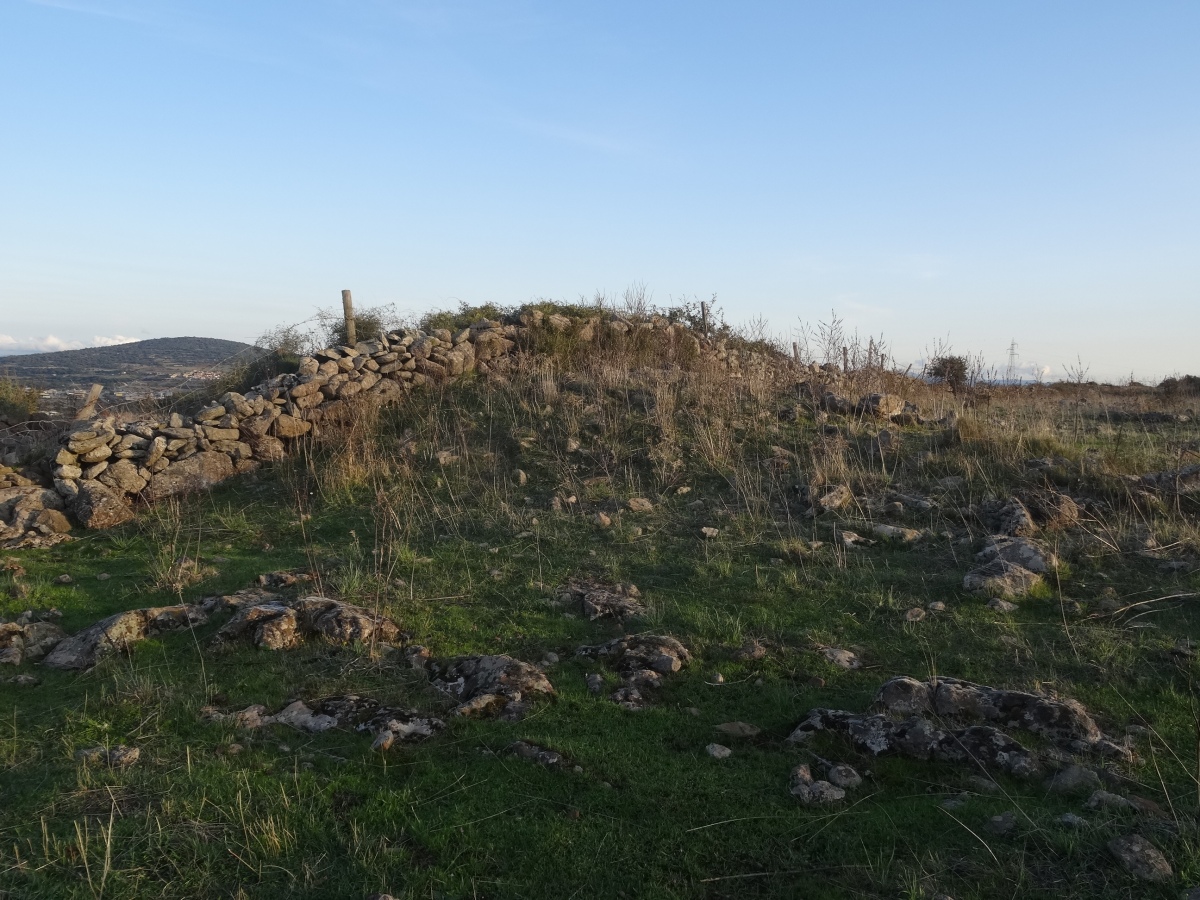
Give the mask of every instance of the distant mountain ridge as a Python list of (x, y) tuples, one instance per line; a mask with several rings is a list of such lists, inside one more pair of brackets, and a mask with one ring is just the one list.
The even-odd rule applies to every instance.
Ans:
[(248, 344), (223, 339), (189, 336), (152, 339), (108, 346), (0, 357), (0, 373), (28, 385), (44, 389), (71, 389), (93, 382), (100, 382), (111, 388), (135, 385), (159, 386), (162, 381), (192, 373), (219, 373), (251, 361), (263, 351)]

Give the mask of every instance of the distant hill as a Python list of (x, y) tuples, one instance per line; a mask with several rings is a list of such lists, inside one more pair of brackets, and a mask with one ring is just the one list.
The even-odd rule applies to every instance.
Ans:
[(207, 379), (253, 360), (261, 351), (246, 343), (198, 336), (153, 339), (111, 346), (0, 357), (0, 373), (36, 388), (66, 391), (78, 390), (96, 382), (104, 384), (107, 390), (145, 394), (171, 390), (185, 378)]

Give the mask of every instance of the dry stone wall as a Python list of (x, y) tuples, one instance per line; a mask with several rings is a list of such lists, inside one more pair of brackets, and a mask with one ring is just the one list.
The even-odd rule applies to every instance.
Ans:
[(174, 414), (164, 421), (121, 421), (109, 416), (74, 423), (63, 437), (53, 465), (53, 491), (46, 506), (66, 513), (85, 528), (108, 528), (132, 519), (134, 499), (152, 502), (180, 494), (204, 490), (232, 476), (285, 457), (291, 444), (320, 428), (345, 422), (358, 402), (395, 403), (413, 388), (475, 372), (487, 374), (508, 370), (515, 354), (528, 345), (531, 328), (569, 334), (582, 343), (598, 341), (606, 328), (613, 335), (648, 329), (666, 342), (692, 345), (691, 349), (736, 375), (756, 368), (777, 370), (785, 360), (775, 355), (731, 347), (726, 341), (707, 341), (659, 316), (636, 322), (619, 317), (573, 318), (527, 310), (510, 323), (482, 319), (454, 333), (448, 329), (395, 331), (349, 346), (329, 347), (301, 360), (297, 373), (274, 377), (243, 394), (230, 392), (189, 416)]

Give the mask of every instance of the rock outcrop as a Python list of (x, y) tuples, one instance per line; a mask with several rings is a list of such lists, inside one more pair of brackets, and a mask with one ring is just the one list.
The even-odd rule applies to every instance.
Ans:
[(428, 661), (427, 668), (431, 682), (435, 687), (459, 701), (453, 712), (460, 716), (497, 716), (506, 720), (517, 720), (527, 712), (537, 697), (552, 697), (557, 694), (550, 682), (537, 667), (506, 655), (487, 655), (483, 656), (464, 656)]
[(221, 645), (245, 640), (262, 649), (275, 650), (293, 649), (311, 638), (320, 638), (330, 643), (343, 645), (355, 643), (392, 642), (400, 635), (399, 627), (390, 618), (344, 602), (322, 597), (311, 596), (293, 601), (278, 599), (240, 604), (234, 616), (217, 633), (215, 641)]
[(156, 635), (180, 630), (205, 622), (208, 615), (199, 607), (191, 604), (130, 610), (109, 617), (58, 643), (42, 662), (50, 668), (70, 670), (84, 670), (92, 667), (102, 658), (114, 652), (125, 652), (136, 643)]

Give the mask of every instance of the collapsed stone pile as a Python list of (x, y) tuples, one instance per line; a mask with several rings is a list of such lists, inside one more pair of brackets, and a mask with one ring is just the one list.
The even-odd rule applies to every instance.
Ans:
[[(243, 393), (230, 392), (189, 416), (173, 414), (164, 421), (121, 421), (109, 416), (74, 423), (63, 437), (53, 465), (53, 493), (32, 485), (12, 486), (21, 496), (0, 490), (0, 540), (65, 533), (70, 527), (64, 512), (86, 528), (108, 528), (132, 518), (131, 500), (157, 501), (174, 495), (204, 490), (221, 481), (286, 456), (291, 443), (324, 427), (349, 420), (356, 402), (393, 403), (414, 387), (476, 372), (484, 374), (506, 371), (534, 329), (568, 335), (577, 342), (597, 342), (604, 330), (623, 336), (643, 329), (667, 344), (697, 352), (736, 376), (755, 370), (778, 370), (780, 360), (762, 352), (735, 348), (723, 340), (707, 341), (657, 315), (638, 323), (619, 317), (574, 318), (528, 310), (509, 323), (483, 319), (455, 332), (448, 329), (394, 331), (350, 346), (328, 347), (302, 359), (296, 373), (277, 376)], [(15, 515), (6, 507), (23, 504)]]

